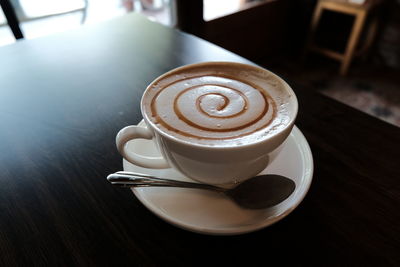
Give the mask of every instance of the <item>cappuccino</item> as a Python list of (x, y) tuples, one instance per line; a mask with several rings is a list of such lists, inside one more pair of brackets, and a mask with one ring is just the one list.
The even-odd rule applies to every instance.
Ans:
[[(206, 62), (177, 68), (157, 78), (146, 88), (141, 101), (141, 110), (145, 125), (134, 125), (123, 127), (116, 136), (117, 149), (127, 161), (140, 167), (156, 169), (165, 168), (173, 168), (188, 177), (203, 183), (229, 186), (255, 176), (267, 167), (279, 153), (280, 148), (291, 132), (297, 113), (298, 104), (294, 92), (282, 79), (267, 70), (254, 66), (229, 62)], [(162, 156), (150, 157), (138, 154), (135, 150), (130, 150), (126, 143), (136, 139), (144, 139), (153, 140)]]
[(231, 146), (252, 144), (268, 139), (288, 126), (296, 115), (297, 109), (297, 102), (293, 93), (282, 79), (264, 69), (243, 64), (226, 62), (212, 62), (205, 64), (190, 65), (173, 70), (156, 79), (147, 89), (142, 98), (142, 112), (155, 127), (164, 134), (184, 142), (208, 146)]

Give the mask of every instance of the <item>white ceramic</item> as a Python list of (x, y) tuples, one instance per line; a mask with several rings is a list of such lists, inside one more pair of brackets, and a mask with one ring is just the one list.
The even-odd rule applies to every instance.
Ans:
[[(289, 198), (274, 207), (258, 210), (247, 210), (240, 207), (222, 194), (209, 191), (194, 189), (155, 187), (149, 188), (136, 188), (131, 190), (136, 196), (148, 209), (161, 218), (174, 225), (187, 230), (203, 234), (222, 235), (231, 235), (247, 233), (266, 227), (284, 218), (298, 206), (305, 196), (311, 184), (313, 171), (313, 159), (308, 143), (298, 128), (294, 127), (277, 157), (261, 173), (266, 174), (279, 174), (292, 179), (296, 185), (295, 190)], [(149, 169), (140, 167), (123, 160), (124, 171), (133, 171), (173, 179), (193, 181), (172, 168), (164, 169)], [(148, 156), (160, 156), (153, 141), (138, 139), (129, 143), (127, 149)]]
[[(225, 75), (232, 76), (237, 73), (237, 67), (230, 70), (224, 66), (233, 64), (238, 65), (241, 71), (258, 87), (270, 86), (271, 81), (275, 82), (274, 86), (279, 86), (281, 94), (277, 97), (273, 89), (270, 93), (273, 98), (284, 99), (284, 104), (288, 111), (287, 124), (283, 127), (273, 128), (269, 137), (264, 139), (259, 139), (255, 142), (229, 146), (211, 146), (193, 142), (185, 141), (160, 130), (150, 119), (144, 107), (145, 96), (141, 102), (141, 109), (145, 123), (143, 126), (129, 126), (124, 128), (117, 134), (116, 141), (118, 150), (125, 159), (136, 165), (148, 168), (157, 169), (172, 167), (186, 176), (203, 183), (229, 186), (254, 176), (261, 172), (273, 159), (279, 151), (279, 147), (291, 132), (297, 113), (298, 105), (296, 96), (288, 84), (280, 78), (267, 70), (257, 67), (238, 63), (214, 62), (207, 62), (185, 66), (173, 70), (159, 77), (149, 85), (144, 94), (152, 92), (154, 85), (160, 86), (164, 83), (169, 84), (171, 79), (169, 78), (183, 69), (190, 68), (216, 68)], [(162, 156), (152, 157), (140, 155), (125, 148), (129, 141), (139, 138), (144, 139), (154, 139)]]

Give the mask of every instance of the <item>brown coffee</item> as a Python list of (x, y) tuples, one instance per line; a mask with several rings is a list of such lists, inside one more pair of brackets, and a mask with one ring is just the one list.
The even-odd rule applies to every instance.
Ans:
[(243, 64), (222, 62), (216, 62), (191, 65), (176, 69), (160, 77), (149, 86), (144, 95), (142, 101), (143, 114), (163, 132), (178, 139), (193, 143), (214, 146), (229, 146), (253, 143), (271, 136), (289, 123), (294, 114), (290, 105), (293, 92), (287, 90), (287, 85), (277, 76), (263, 69)]

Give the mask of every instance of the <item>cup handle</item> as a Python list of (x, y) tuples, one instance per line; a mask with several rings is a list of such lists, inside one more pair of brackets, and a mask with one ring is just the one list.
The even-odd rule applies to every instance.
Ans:
[(138, 154), (133, 151), (127, 150), (126, 145), (130, 140), (137, 139), (145, 139), (152, 140), (153, 136), (150, 130), (146, 127), (131, 125), (133, 126), (128, 126), (124, 128), (119, 131), (116, 137), (116, 142), (117, 148), (120, 154), (129, 162), (142, 167), (149, 168), (158, 169), (169, 168), (169, 165), (166, 160), (162, 157), (153, 157), (141, 155)]

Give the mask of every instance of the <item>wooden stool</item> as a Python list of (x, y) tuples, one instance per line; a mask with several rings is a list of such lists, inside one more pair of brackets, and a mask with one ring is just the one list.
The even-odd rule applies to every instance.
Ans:
[[(362, 48), (356, 52), (356, 48), (363, 30), (366, 19), (371, 10), (376, 7), (379, 1), (367, 0), (362, 4), (349, 3), (347, 0), (319, 0), (316, 7), (312, 20), (310, 33), (306, 51), (313, 51), (337, 60), (341, 62), (340, 73), (342, 75), (346, 75), (349, 67), (355, 55), (361, 54), (367, 51), (371, 45), (375, 37), (377, 31), (378, 21), (377, 16), (374, 16), (369, 27), (365, 42)], [(327, 48), (317, 46), (314, 42), (314, 36), (322, 14), (323, 10), (329, 10), (354, 16), (355, 18), (352, 28), (344, 53), (340, 53)]]

